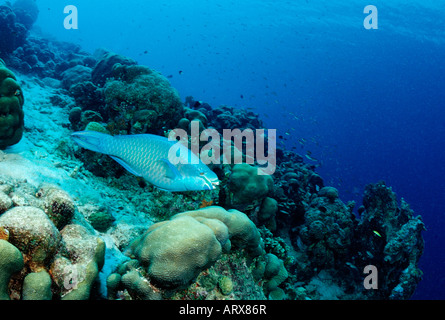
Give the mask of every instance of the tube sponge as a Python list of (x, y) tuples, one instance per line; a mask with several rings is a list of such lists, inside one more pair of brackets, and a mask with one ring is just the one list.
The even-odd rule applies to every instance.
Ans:
[(23, 110), (24, 98), (23, 93), (14, 75), (10, 70), (6, 68), (4, 62), (0, 58), (0, 149), (4, 149), (19, 142), (22, 138), (24, 127), (24, 115)]

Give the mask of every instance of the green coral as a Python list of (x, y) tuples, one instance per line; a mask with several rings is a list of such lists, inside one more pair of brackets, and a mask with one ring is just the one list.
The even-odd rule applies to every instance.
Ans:
[(41, 270), (43, 271), (30, 273), (25, 277), (23, 284), (22, 295), (22, 300), (52, 300), (52, 294), (51, 287), (52, 281), (50, 275), (45, 270)]
[(288, 277), (288, 273), (284, 265), (283, 261), (276, 256), (272, 254), (266, 254), (266, 265), (264, 273), (264, 276), (267, 280), (264, 285), (264, 287), (267, 292), (271, 292), (277, 289), (280, 284), (285, 281)]
[(114, 134), (121, 133), (128, 133), (128, 129), (132, 133), (145, 133), (149, 132), (156, 133), (163, 131), (165, 127), (174, 127), (178, 122), (182, 113), (183, 107), (182, 103), (176, 90), (172, 88), (168, 80), (159, 73), (147, 67), (138, 65), (123, 65), (118, 63), (113, 66), (113, 79), (108, 80), (104, 87), (104, 94), (105, 100), (111, 121), (108, 122), (108, 130)]
[(27, 206), (15, 207), (9, 210), (0, 216), (0, 226), (6, 228), (9, 232), (9, 241), (23, 253), (27, 266), (33, 271), (38, 271), (48, 266), (59, 246), (61, 239), (60, 233), (44, 211), (38, 208)]
[(19, 250), (13, 245), (4, 240), (0, 240), (0, 300), (9, 300), (10, 298), (8, 292), (8, 285), (11, 277), (14, 273), (19, 272), (23, 268), (24, 264), (23, 256)]
[(260, 201), (267, 196), (267, 195), (273, 188), (273, 178), (269, 175), (259, 175), (256, 167), (244, 163), (234, 165), (229, 181), (229, 188), (232, 195), (233, 203), (234, 205), (251, 204), (255, 201)]
[(225, 295), (229, 295), (233, 290), (233, 284), (232, 280), (228, 277), (227, 276), (223, 276), (219, 278), (218, 282), (218, 286), (221, 291), (222, 294)]
[(269, 230), (274, 231), (276, 230), (276, 222), (275, 217), (278, 210), (278, 203), (275, 199), (268, 197), (266, 197), (263, 201), (259, 211), (258, 216), (259, 223), (266, 226)]
[(85, 131), (94, 131), (107, 134), (111, 134), (110, 133), (102, 124), (93, 121), (93, 122), (88, 123), (85, 129)]
[(161, 287), (170, 288), (185, 286), (191, 282), (202, 270), (211, 266), (221, 255), (221, 245), (210, 228), (190, 217), (183, 217), (174, 219), (170, 221), (158, 223), (149, 228), (145, 235), (133, 244), (132, 252), (141, 263), (141, 264), (147, 268), (147, 272), (154, 283)]
[(115, 219), (109, 212), (104, 209), (105, 210), (100, 210), (92, 212), (87, 218), (87, 219), (93, 227), (95, 229), (101, 232), (105, 232), (111, 227), (115, 220)]
[(5, 66), (4, 62), (0, 58), (0, 149), (4, 149), (19, 142), (22, 138), (24, 127), (24, 111), (23, 113), (24, 96), (20, 86), (17, 82), (15, 75)]
[(263, 250), (263, 244), (257, 228), (245, 214), (235, 210), (227, 211), (220, 207), (208, 207), (200, 210), (186, 212), (175, 215), (170, 220), (157, 223), (151, 226), (144, 235), (137, 239), (131, 244), (129, 253), (139, 261), (146, 270), (148, 276), (155, 285), (164, 288), (174, 288), (183, 287), (189, 284), (205, 269), (213, 265), (221, 256), (223, 252), (229, 251), (232, 245), (240, 249), (244, 249), (253, 256), (261, 254)]
[(64, 246), (60, 248), (51, 265), (50, 272), (59, 289), (62, 300), (87, 300), (90, 296), (92, 288), (104, 263), (105, 255), (105, 244), (103, 240), (91, 234), (83, 227), (79, 225), (72, 224), (66, 226), (61, 232)]
[(206, 289), (206, 291), (210, 291), (214, 289), (218, 284), (218, 277), (214, 270), (213, 269), (209, 269), (209, 272), (205, 274), (201, 274), (198, 280), (199, 285)]

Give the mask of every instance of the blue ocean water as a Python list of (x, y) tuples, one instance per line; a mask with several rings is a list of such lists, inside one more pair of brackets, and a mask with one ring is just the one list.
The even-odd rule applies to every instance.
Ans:
[[(439, 1), (330, 1), (296, 0), (292, 1), (272, 0), (219, 1), (203, 0), (184, 1), (174, 0), (165, 1), (39, 0), (40, 13), (37, 25), (43, 33), (64, 40), (81, 44), (84, 49), (92, 52), (101, 46), (130, 57), (167, 75), (183, 99), (190, 95), (215, 107), (222, 104), (248, 108), (261, 114), (266, 126), (277, 129), (283, 139), (278, 142), (318, 160), (313, 162), (327, 185), (338, 188), (343, 201), (355, 200), (359, 206), (365, 185), (383, 180), (408, 202), (417, 214), (421, 214), (426, 225), (424, 254), (419, 264), (425, 275), (413, 299), (445, 299), (445, 293), (445, 258), (443, 254), (444, 232), (445, 153), (443, 140), (445, 136), (445, 77), (443, 59), (445, 55), (445, 35), (444, 28), (445, 2)], [(66, 30), (63, 25), (65, 5), (76, 5), (79, 15), (79, 30)], [(368, 30), (363, 27), (364, 7), (371, 4), (378, 8), (378, 30)]]

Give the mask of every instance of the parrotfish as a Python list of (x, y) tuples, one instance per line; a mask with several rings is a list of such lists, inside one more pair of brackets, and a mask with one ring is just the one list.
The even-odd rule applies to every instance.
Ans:
[[(185, 146), (175, 141), (171, 141), (167, 138), (151, 134), (121, 135), (113, 136), (106, 134), (93, 131), (80, 131), (72, 134), (72, 139), (80, 146), (89, 150), (108, 155), (116, 161), (131, 173), (144, 179), (158, 188), (164, 190), (174, 192), (187, 191), (213, 190), (219, 183), (217, 175), (212, 171), (193, 153)], [(170, 161), (173, 147), (177, 148), (176, 155), (183, 161)]]

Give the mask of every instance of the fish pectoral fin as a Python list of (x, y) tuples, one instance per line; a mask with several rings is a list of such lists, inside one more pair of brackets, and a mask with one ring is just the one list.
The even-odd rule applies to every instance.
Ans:
[(170, 162), (166, 159), (161, 159), (160, 161), (163, 163), (166, 169), (166, 173), (165, 176), (170, 179), (175, 180), (173, 179), (181, 178), (182, 176), (181, 174), (175, 166)]
[(117, 162), (122, 166), (128, 171), (136, 176), (141, 177), (143, 176), (137, 172), (126, 162), (120, 158), (115, 156), (110, 156), (111, 158)]

